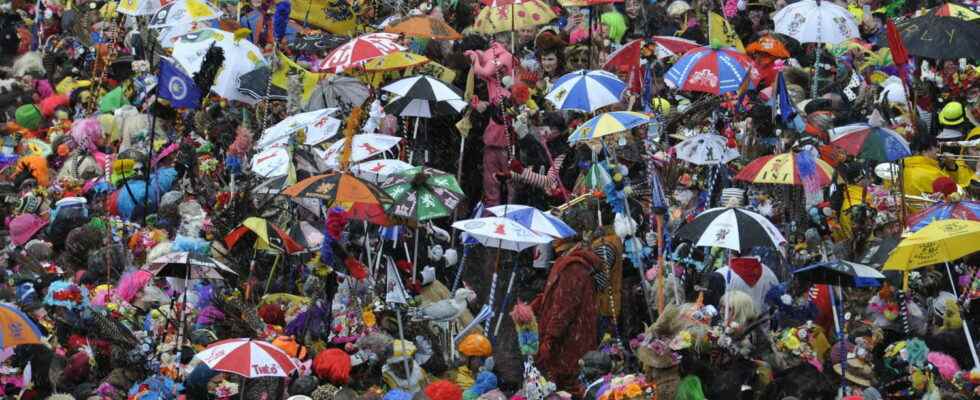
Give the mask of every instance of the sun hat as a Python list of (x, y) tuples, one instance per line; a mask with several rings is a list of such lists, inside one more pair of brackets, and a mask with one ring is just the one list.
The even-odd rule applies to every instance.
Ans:
[(8, 224), (8, 228), (10, 233), (11, 242), (16, 245), (20, 246), (28, 242), (36, 234), (47, 225), (47, 221), (33, 214), (22, 214), (12, 219)]
[(942, 125), (959, 125), (964, 121), (965, 115), (962, 103), (954, 101), (946, 104), (940, 113), (939, 120)]

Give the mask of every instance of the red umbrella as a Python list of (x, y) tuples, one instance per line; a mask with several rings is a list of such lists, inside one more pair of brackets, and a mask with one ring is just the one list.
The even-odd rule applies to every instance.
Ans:
[(211, 344), (208, 348), (195, 355), (213, 370), (231, 373), (248, 378), (267, 377), (287, 377), (298, 368), (289, 355), (270, 343), (246, 338), (228, 339)]
[(399, 34), (389, 33), (371, 33), (360, 36), (333, 50), (319, 66), (319, 70), (330, 71), (338, 73), (349, 68), (360, 65), (372, 59), (384, 56), (394, 52), (407, 50), (395, 41), (399, 38)]
[(682, 55), (688, 51), (697, 48), (702, 47), (702, 45), (694, 41), (678, 37), (666, 36), (654, 36), (650, 39), (656, 44), (656, 55), (658, 59)]

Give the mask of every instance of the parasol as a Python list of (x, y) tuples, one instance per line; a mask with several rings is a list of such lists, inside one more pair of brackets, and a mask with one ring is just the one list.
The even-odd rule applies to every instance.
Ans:
[(346, 69), (361, 65), (372, 59), (384, 56), (393, 52), (407, 50), (396, 42), (398, 35), (390, 33), (369, 33), (357, 37), (333, 50), (319, 65), (319, 70), (339, 73)]
[[(395, 147), (401, 142), (402, 138), (397, 136), (374, 134), (360, 134), (352, 136), (352, 140), (350, 162), (360, 162), (381, 154)], [(344, 145), (348, 139), (344, 139), (336, 142), (324, 151), (317, 149), (314, 150), (325, 160), (328, 167), (335, 168), (340, 167), (340, 156), (343, 150)]]
[(676, 233), (676, 238), (680, 240), (687, 240), (700, 247), (721, 247), (747, 254), (755, 247), (773, 247), (778, 249), (786, 241), (780, 232), (768, 219), (761, 215), (741, 208), (714, 208), (702, 212), (692, 221), (682, 226)]
[(975, 39), (980, 36), (980, 24), (954, 17), (925, 15), (905, 21), (897, 25), (908, 54), (937, 59), (956, 59), (960, 58), (975, 59), (980, 58), (980, 42)]
[(901, 158), (912, 155), (909, 143), (899, 133), (887, 128), (865, 124), (853, 124), (834, 128), (828, 131), (831, 143), (842, 149), (849, 155), (875, 161), (879, 163), (896, 161)]
[(442, 171), (426, 167), (413, 167), (392, 175), (388, 180), (383, 183), (382, 188), (394, 201), (387, 211), (396, 216), (422, 221), (448, 216), (453, 212), (460, 203), (465, 194), (454, 177)]
[(725, 164), (739, 157), (740, 155), (737, 149), (729, 147), (727, 138), (721, 135), (707, 134), (699, 134), (688, 138), (675, 145), (674, 149), (677, 158), (691, 163), (697, 165), (706, 165)]
[(236, 40), (233, 33), (211, 28), (207, 28), (180, 36), (175, 43), (172, 54), (174, 58), (187, 73), (192, 74), (197, 73), (201, 68), (206, 53), (212, 45), (223, 49), (224, 61), (211, 89), (215, 93), (227, 99), (253, 103), (257, 101), (253, 98), (239, 93), (239, 80), (241, 76), (260, 67), (268, 65), (263, 56), (262, 50), (252, 43), (244, 39)]
[(758, 72), (753, 66), (751, 59), (731, 48), (722, 48), (703, 47), (686, 52), (668, 71), (664, 78), (665, 83), (670, 87), (683, 91), (700, 92), (718, 95), (738, 91), (742, 84), (744, 79), (750, 79), (750, 88), (754, 87), (759, 78)]
[(649, 115), (640, 112), (624, 111), (617, 111), (604, 113), (590, 119), (576, 128), (568, 138), (568, 142), (573, 144), (582, 140), (587, 140), (596, 139), (607, 135), (626, 131), (653, 121)]
[(618, 103), (626, 87), (625, 83), (612, 73), (599, 70), (579, 70), (563, 76), (553, 83), (551, 91), (546, 95), (546, 99), (556, 106), (559, 110), (573, 110), (585, 112), (593, 112), (600, 108), (613, 104)]
[(355, 78), (339, 75), (332, 75), (320, 81), (313, 90), (309, 100), (305, 107), (306, 111), (332, 107), (340, 107), (348, 109), (364, 103), (369, 96), (369, 89), (365, 84)]
[(833, 169), (829, 164), (806, 151), (795, 152), (791, 152), (761, 157), (751, 162), (739, 171), (734, 179), (754, 183), (763, 183), (789, 185), (805, 185), (808, 179), (814, 186), (821, 187), (830, 185), (833, 174)]
[(224, 237), (224, 241), (228, 249), (232, 249), (238, 242), (247, 236), (254, 234), (255, 236), (254, 248), (258, 250), (269, 250), (274, 249), (291, 253), (297, 253), (305, 249), (292, 238), (283, 229), (263, 218), (257, 217), (248, 217), (241, 224)]
[(481, 9), (473, 26), (478, 32), (486, 34), (515, 31), (545, 24), (557, 17), (547, 4), (539, 0), (496, 0)]
[(347, 173), (333, 173), (324, 175), (316, 175), (302, 180), (284, 190), (281, 194), (292, 197), (302, 197), (322, 200), (328, 208), (340, 207), (348, 211), (352, 218), (379, 224), (387, 224), (385, 211), (393, 202), (390, 196), (376, 186)]
[[(223, 13), (217, 8), (208, 3), (206, 0), (176, 0), (157, 9), (150, 19), (149, 24), (149, 28), (158, 28), (170, 26), (185, 25), (195, 22), (200, 22), (214, 20), (220, 18)], [(138, 4), (135, 12), (139, 12), (146, 8), (144, 5), (142, 9)], [(148, 2), (152, 0), (143, 0), (143, 2)], [(132, 15), (144, 15), (142, 14), (129, 14)]]

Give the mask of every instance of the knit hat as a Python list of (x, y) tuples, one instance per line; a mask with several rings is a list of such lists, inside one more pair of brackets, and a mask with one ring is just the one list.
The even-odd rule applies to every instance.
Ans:
[(40, 125), (42, 117), (40, 111), (36, 105), (32, 104), (26, 104), (28, 105), (23, 105), (17, 108), (15, 112), (15, 121), (21, 126), (29, 130), (37, 130)]
[(426, 386), (423, 392), (432, 400), (462, 400), (463, 392), (459, 386), (447, 380), (437, 380)]
[(483, 335), (479, 333), (474, 333), (465, 337), (460, 343), (458, 348), (460, 353), (469, 357), (488, 357), (492, 355), (492, 346), (489, 340)]
[(30, 241), (33, 236), (47, 225), (47, 221), (33, 214), (21, 214), (14, 218), (8, 223), (8, 227), (11, 241), (14, 245), (20, 246)]

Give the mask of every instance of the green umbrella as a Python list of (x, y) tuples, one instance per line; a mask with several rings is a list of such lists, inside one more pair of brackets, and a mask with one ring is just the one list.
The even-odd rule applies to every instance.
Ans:
[(464, 194), (455, 177), (445, 172), (431, 168), (418, 166), (393, 174), (381, 187), (394, 201), (388, 209), (389, 213), (396, 216), (413, 219), (420, 221), (449, 216), (462, 200)]

